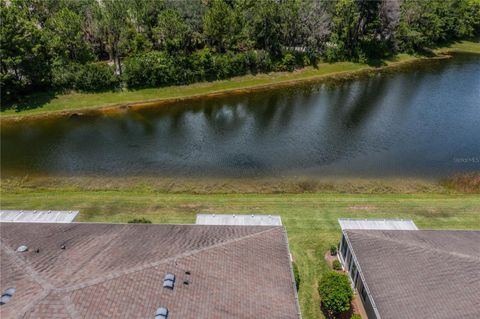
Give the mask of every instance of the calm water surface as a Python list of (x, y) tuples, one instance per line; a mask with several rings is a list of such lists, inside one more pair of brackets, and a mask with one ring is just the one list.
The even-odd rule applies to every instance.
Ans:
[(136, 111), (113, 117), (83, 117), (3, 126), (1, 132), (1, 161), (2, 175), (52, 174), (63, 175), (144, 175), (229, 176), (286, 176), (290, 175), (333, 176), (410, 176), (437, 177), (465, 171), (480, 171), (480, 57), (472, 55), (459, 55), (453, 59), (406, 67), (396, 72), (385, 72), (372, 76), (340, 83), (314, 83), (250, 94), (180, 103), (154, 110)]

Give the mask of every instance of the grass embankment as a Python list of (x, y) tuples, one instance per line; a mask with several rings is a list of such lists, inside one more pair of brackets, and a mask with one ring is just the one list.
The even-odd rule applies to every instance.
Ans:
[[(401, 54), (391, 60), (377, 61), (376, 66), (362, 63), (345, 62), (331, 63), (320, 63), (317, 68), (309, 67), (289, 73), (284, 72), (267, 74), (249, 75), (220, 81), (197, 83), (192, 85), (145, 89), (130, 91), (95, 93), (73, 93), (54, 95), (47, 93), (33, 95), (27, 98), (14, 108), (1, 112), (1, 119), (20, 119), (30, 116), (45, 116), (62, 113), (69, 114), (85, 110), (102, 108), (105, 112), (121, 110), (125, 106), (139, 107), (152, 106), (152, 100), (159, 104), (172, 100), (199, 97), (209, 95), (229, 94), (237, 92), (247, 92), (251, 90), (273, 86), (290, 84), (299, 81), (312, 80), (325, 77), (354, 73), (361, 71), (378, 69), (378, 65), (385, 67), (392, 66), (425, 58), (425, 56), (417, 56)], [(440, 56), (450, 52), (461, 52), (480, 53), (480, 43), (464, 41), (434, 50), (434, 54)], [(139, 101), (143, 102), (128, 105)], [(146, 106), (144, 102), (149, 102)]]
[(248, 214), (280, 214), (288, 232), (291, 251), (299, 268), (301, 281), (299, 293), (303, 319), (322, 318), (317, 290), (318, 279), (327, 268), (323, 255), (330, 246), (339, 240), (340, 233), (337, 218), (412, 218), (420, 228), (445, 229), (480, 229), (480, 196), (476, 194), (444, 193), (413, 193), (367, 194), (315, 193), (293, 194), (209, 194), (169, 193), (146, 184), (132, 187), (105, 183), (102, 190), (101, 184), (83, 187), (78, 184), (72, 186), (3, 180), (0, 204), (2, 209), (18, 209), (81, 210), (77, 221), (94, 222), (117, 222), (124, 223), (133, 218), (145, 217), (155, 223), (194, 223), (196, 212)]

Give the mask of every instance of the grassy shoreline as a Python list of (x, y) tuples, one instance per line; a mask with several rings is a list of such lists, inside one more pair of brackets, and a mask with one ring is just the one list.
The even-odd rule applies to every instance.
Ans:
[(46, 191), (61, 189), (71, 191), (132, 191), (177, 194), (201, 194), (206, 195), (219, 194), (287, 194), (322, 193), (375, 194), (415, 194), (422, 193), (447, 194), (480, 193), (480, 171), (471, 173), (459, 174), (444, 178), (396, 177), (372, 178), (327, 176), (319, 177), (297, 176), (273, 177), (247, 177), (243, 178), (213, 177), (181, 177), (147, 176), (120, 176), (116, 177), (94, 176), (1, 176), (0, 192)]
[(75, 113), (107, 114), (123, 112), (133, 109), (157, 107), (181, 100), (193, 99), (251, 92), (258, 90), (263, 90), (273, 87), (294, 85), (299, 82), (310, 81), (339, 77), (344, 78), (353, 77), (364, 72), (377, 71), (413, 62), (431, 59), (448, 57), (448, 53), (453, 52), (480, 53), (480, 43), (464, 41), (453, 44), (448, 47), (439, 48), (433, 51), (434, 57), (408, 55), (403, 53), (393, 59), (382, 61), (381, 66), (377, 67), (366, 64), (349, 62), (327, 63), (322, 63), (316, 68), (306, 68), (289, 73), (283, 72), (266, 74), (250, 75), (219, 81), (198, 83), (189, 85), (116, 92), (94, 93), (71, 93), (48, 97), (48, 93), (32, 96), (29, 101), (23, 103), (24, 110), (18, 112), (12, 109), (1, 112), (0, 117), (1, 122), (13, 122), (26, 119), (38, 119), (48, 117), (56, 117), (69, 116)]
[(71, 188), (64, 186), (45, 188), (31, 188), (13, 187), (9, 189), (2, 188), (0, 203), (2, 209), (12, 209), (81, 210), (77, 221), (88, 222), (105, 222), (124, 223), (131, 219), (144, 217), (155, 223), (194, 223), (197, 212), (251, 214), (280, 214), (288, 233), (290, 250), (299, 268), (301, 279), (299, 297), (303, 318), (324, 318), (320, 312), (317, 282), (328, 266), (324, 259), (324, 255), (328, 248), (339, 240), (340, 234), (337, 218), (397, 218), (412, 219), (420, 228), (435, 229), (480, 229), (480, 197), (476, 194), (447, 194), (421, 193), (403, 194), (399, 193), (381, 194), (316, 193), (292, 194), (204, 194), (170, 193), (145, 188), (123, 189), (95, 189), (91, 190)]

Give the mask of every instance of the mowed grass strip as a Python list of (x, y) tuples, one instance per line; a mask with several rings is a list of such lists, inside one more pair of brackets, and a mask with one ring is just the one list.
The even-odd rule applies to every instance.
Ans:
[(336, 244), (340, 237), (340, 230), (337, 222), (337, 218), (411, 218), (422, 229), (480, 229), (480, 196), (473, 194), (387, 194), (377, 195), (325, 193), (305, 194), (210, 194), (201, 195), (161, 193), (147, 190), (143, 191), (86, 191), (59, 189), (55, 190), (3, 190), (0, 203), (2, 209), (18, 209), (81, 210), (77, 221), (90, 222), (105, 222), (124, 223), (133, 218), (145, 217), (155, 223), (194, 223), (196, 213), (277, 214), (281, 215), (289, 237), (290, 248), (300, 271), (301, 283), (299, 294), (303, 318), (323, 318), (319, 306), (320, 301), (317, 291), (317, 282), (321, 275), (327, 268), (323, 256), (331, 244)]

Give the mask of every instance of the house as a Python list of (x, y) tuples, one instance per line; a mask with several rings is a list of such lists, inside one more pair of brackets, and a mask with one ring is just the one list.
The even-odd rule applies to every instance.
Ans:
[(407, 319), (412, 318), (480, 318), (480, 231), (440, 230), (418, 230), (413, 221), (397, 220), (351, 220), (344, 219), (339, 220), (342, 230), (342, 237), (339, 249), (339, 258), (361, 300), (369, 318)]
[(79, 223), (0, 223), (1, 256), (0, 261), (0, 318), (154, 318), (158, 319), (191, 318), (301, 318), (290, 259), (287, 237), (283, 226), (170, 225)]

